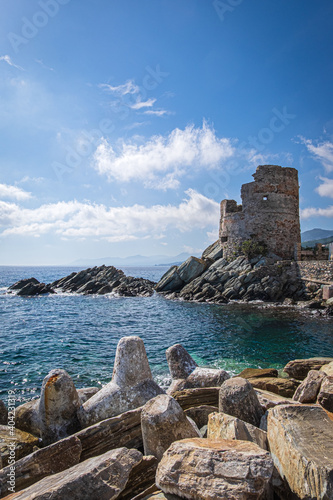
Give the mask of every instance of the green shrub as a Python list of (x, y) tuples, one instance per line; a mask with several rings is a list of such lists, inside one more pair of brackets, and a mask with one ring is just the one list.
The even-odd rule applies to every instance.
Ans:
[(266, 256), (268, 251), (267, 246), (264, 242), (251, 239), (250, 240), (246, 240), (242, 243), (240, 247), (241, 253), (245, 255), (248, 259), (251, 259), (259, 255)]

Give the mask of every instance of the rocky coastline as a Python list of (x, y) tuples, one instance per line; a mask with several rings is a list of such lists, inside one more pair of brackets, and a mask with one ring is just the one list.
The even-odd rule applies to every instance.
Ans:
[(0, 439), (2, 467), (0, 471), (0, 498), (25, 500), (50, 498), (54, 500), (141, 499), (200, 499), (204, 500), (223, 499), (333, 499), (333, 358), (315, 358), (289, 361), (281, 373), (274, 369), (247, 369), (233, 377), (223, 370), (199, 366), (180, 343), (167, 348), (166, 357), (172, 381), (166, 392), (153, 380), (143, 342), (139, 337), (123, 337), (118, 344), (111, 381), (101, 389), (93, 388), (76, 389), (73, 380), (65, 370), (55, 368), (43, 380), (40, 398), (15, 408), (15, 426), (10, 425), (12, 409), (0, 402)]

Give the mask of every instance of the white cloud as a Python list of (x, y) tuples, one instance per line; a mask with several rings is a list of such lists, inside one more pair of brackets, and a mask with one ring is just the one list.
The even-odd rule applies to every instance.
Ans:
[(4, 61), (11, 66), (24, 71), (24, 69), (22, 67), (15, 64), (14, 64), (9, 55), (3, 55), (5, 56), (0, 56), (0, 61)]
[(177, 229), (181, 232), (187, 232), (193, 229), (209, 229), (213, 226), (218, 224), (219, 214), (219, 204), (193, 190), (186, 191), (187, 197), (178, 206), (168, 205), (156, 205), (149, 207), (137, 204), (132, 206), (122, 207), (107, 207), (103, 205), (74, 201), (43, 205), (34, 209), (25, 209), (14, 203), (0, 201), (0, 225), (2, 229), (1, 236), (16, 235), (39, 236), (47, 234), (55, 234), (63, 238), (76, 238), (92, 237), (113, 242), (120, 241), (129, 241), (137, 239), (159, 238), (168, 228)]
[(116, 151), (104, 138), (94, 153), (94, 166), (100, 175), (106, 175), (109, 181), (127, 182), (134, 180), (142, 182), (144, 186), (159, 189), (177, 188), (179, 184), (179, 178), (196, 169), (210, 169), (221, 167), (222, 163), (233, 155), (235, 151), (230, 139), (217, 137), (214, 129), (204, 122), (202, 128), (197, 128), (188, 125), (185, 130), (175, 129), (167, 136), (158, 135), (151, 138), (142, 144), (122, 141)]
[(320, 161), (328, 173), (333, 171), (333, 143), (329, 141), (325, 141), (320, 143), (314, 144), (312, 140), (307, 139), (303, 137), (300, 137), (301, 141), (305, 144), (308, 150), (316, 160)]
[(39, 64), (45, 69), (49, 70), (50, 71), (54, 71), (54, 68), (48, 66), (44, 64), (42, 60), (36, 59), (35, 58), (35, 62)]
[(138, 87), (133, 80), (129, 80), (124, 83), (124, 84), (117, 86), (112, 86), (108, 84), (99, 84), (99, 87), (102, 88), (107, 91), (120, 95), (134, 94), (138, 94), (140, 91), (139, 85)]
[(145, 107), (152, 107), (156, 101), (156, 99), (155, 98), (151, 98), (146, 101), (141, 101), (141, 99), (139, 98), (136, 103), (133, 104), (129, 106), (130, 108), (135, 110), (139, 110)]
[(311, 207), (301, 210), (301, 218), (306, 219), (313, 217), (333, 217), (333, 207), (332, 205), (326, 208), (315, 208)]
[(32, 197), (31, 193), (25, 191), (18, 187), (5, 184), (0, 184), (0, 199), (4, 198), (15, 199), (19, 201), (23, 201), (31, 198)]
[(323, 197), (325, 196), (333, 198), (333, 179), (326, 178), (324, 177), (320, 177), (320, 180), (324, 182), (318, 186), (315, 190), (319, 195)]
[(148, 110), (144, 111), (144, 115), (145, 114), (149, 115), (162, 116), (166, 114), (170, 114), (170, 112), (162, 109), (163, 110)]

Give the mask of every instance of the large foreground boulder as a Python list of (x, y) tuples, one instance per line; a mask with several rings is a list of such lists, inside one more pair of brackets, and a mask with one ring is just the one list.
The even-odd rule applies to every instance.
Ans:
[(303, 380), (307, 375), (310, 370), (320, 370), (321, 367), (333, 361), (333, 358), (317, 357), (312, 358), (304, 359), (298, 359), (290, 361), (287, 364), (284, 368), (283, 371), (287, 373), (289, 376), (299, 380)]
[(159, 395), (146, 403), (142, 410), (141, 419), (142, 432), (145, 455), (153, 455), (160, 461), (163, 454), (173, 442), (187, 438), (201, 437), (198, 431), (187, 417), (178, 403), (171, 397), (167, 395)]
[(268, 452), (263, 450), (253, 443), (242, 441), (234, 441), (224, 440), (216, 441), (199, 439), (187, 439), (173, 443), (165, 453), (158, 467), (156, 477), (156, 484), (163, 492), (178, 495), (182, 498), (201, 500), (235, 499), (244, 500), (263, 498), (269, 487), (269, 483), (273, 470), (273, 462)]
[(220, 388), (219, 397), (219, 411), (238, 418), (255, 426), (259, 427), (260, 423), (260, 420), (264, 413), (257, 396), (251, 384), (245, 379), (239, 377), (235, 377), (226, 381)]
[(164, 392), (153, 379), (149, 365), (143, 341), (138, 336), (132, 336), (128, 337), (123, 337), (118, 344), (115, 359), (112, 380), (81, 406), (79, 413), (79, 417), (82, 427), (87, 427), (103, 420), (142, 406), (148, 401), (159, 394), (163, 394)]
[(198, 367), (197, 364), (186, 350), (181, 344), (175, 344), (167, 349), (166, 356), (172, 380), (171, 385), (168, 390), (168, 393), (172, 395), (175, 391), (179, 391), (185, 389), (201, 387), (217, 387), (222, 385), (224, 381), (230, 378), (230, 376), (226, 371), (222, 370)]
[(29, 499), (40, 500), (50, 499), (55, 500), (91, 500), (95, 499), (106, 500), (112, 500), (117, 498), (128, 489), (133, 489), (129, 483), (132, 473), (140, 464), (143, 460), (142, 454), (137, 450), (123, 448), (119, 448), (99, 456), (87, 460), (64, 471), (45, 478), (26, 489), (8, 496), (8, 500), (25, 500)]
[(73, 433), (79, 430), (80, 427), (77, 415), (78, 410), (80, 406), (80, 400), (72, 379), (65, 370), (54, 369), (44, 378), (41, 391), (41, 396), (39, 404), (39, 420), (42, 440), (44, 445), (48, 445)]
[(269, 447), (276, 467), (282, 478), (285, 478), (294, 494), (301, 499), (317, 499), (328, 500), (333, 498), (333, 423), (323, 409), (318, 406), (292, 405), (278, 406), (268, 411), (268, 421), (267, 426)]
[(317, 370), (310, 370), (306, 378), (304, 379), (295, 392), (293, 399), (294, 401), (298, 401), (301, 403), (315, 403), (323, 380), (326, 376), (325, 373)]

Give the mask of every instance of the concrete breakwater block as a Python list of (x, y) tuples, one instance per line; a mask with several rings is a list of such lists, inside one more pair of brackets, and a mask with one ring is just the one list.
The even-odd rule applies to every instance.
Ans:
[(81, 406), (78, 414), (81, 425), (83, 428), (133, 409), (143, 406), (146, 402), (159, 394), (164, 394), (164, 392), (153, 379), (150, 368), (143, 341), (138, 336), (130, 336), (121, 338), (118, 344), (115, 359), (112, 380)]
[(173, 392), (185, 389), (200, 387), (214, 387), (221, 386), (225, 380), (229, 379), (230, 375), (226, 371), (218, 369), (202, 368), (197, 366), (197, 364), (186, 350), (181, 344), (175, 344), (167, 349), (166, 356), (170, 372), (172, 379), (172, 383), (167, 392), (172, 395)]
[(219, 396), (219, 411), (238, 418), (255, 426), (259, 427), (260, 423), (260, 420), (264, 413), (257, 396), (251, 385), (247, 380), (240, 377), (235, 377), (225, 382), (220, 389)]

